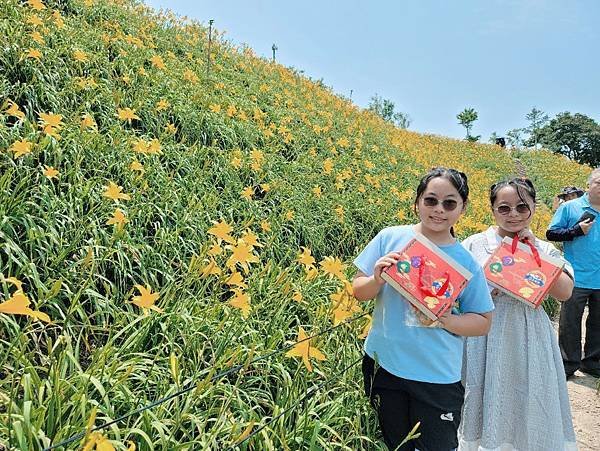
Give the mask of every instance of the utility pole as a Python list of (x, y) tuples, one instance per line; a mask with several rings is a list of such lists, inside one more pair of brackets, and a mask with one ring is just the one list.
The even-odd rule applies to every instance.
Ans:
[(276, 50), (278, 50), (278, 48), (275, 43), (272, 46), (272, 62), (275, 63), (276, 57)]
[(351, 89), (350, 92), (350, 101), (352, 99), (353, 89)]
[(209, 21), (209, 30), (208, 43), (207, 64), (207, 80), (208, 78), (210, 73), (211, 53), (212, 30), (212, 26), (215, 20), (211, 19)]

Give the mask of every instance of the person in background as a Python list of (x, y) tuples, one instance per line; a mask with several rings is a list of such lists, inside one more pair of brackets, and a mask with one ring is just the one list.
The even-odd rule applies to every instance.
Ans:
[(584, 190), (575, 186), (567, 186), (562, 189), (561, 193), (554, 197), (553, 201), (552, 210), (556, 211), (561, 204), (568, 201), (581, 197), (585, 193)]
[[(588, 193), (578, 198), (562, 204), (555, 213), (546, 234), (547, 240), (563, 242), (565, 257), (573, 266), (575, 278), (575, 286), (571, 298), (561, 306), (559, 325), (559, 342), (566, 375), (568, 379), (578, 370), (600, 378), (600, 229), (597, 218), (600, 213), (600, 168), (595, 168), (588, 179)], [(581, 322), (586, 304), (588, 308), (588, 315), (586, 323), (586, 334), (583, 359), (581, 341), (582, 337)]]

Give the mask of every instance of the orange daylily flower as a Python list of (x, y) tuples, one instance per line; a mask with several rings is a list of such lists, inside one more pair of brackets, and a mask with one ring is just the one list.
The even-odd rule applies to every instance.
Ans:
[(306, 340), (308, 337), (306, 333), (302, 327), (299, 327), (299, 331), (296, 345), (291, 350), (286, 353), (286, 356), (291, 357), (301, 357), (305, 366), (311, 373), (313, 369), (310, 360), (311, 357), (320, 361), (326, 360), (325, 355), (319, 350), (317, 348), (310, 345), (311, 340)]
[(110, 181), (108, 186), (103, 194), (103, 196), (111, 199), (116, 201), (120, 199), (123, 200), (130, 200), (130, 195), (122, 192), (122, 187), (118, 185), (111, 181)]
[(219, 223), (215, 223), (215, 225), (208, 230), (207, 233), (216, 236), (220, 241), (224, 241), (228, 243), (235, 243), (235, 239), (229, 234), (234, 230), (231, 226), (224, 221), (220, 221)]
[(31, 302), (21, 289), (17, 289), (9, 299), (2, 303), (0, 303), (0, 313), (18, 315), (25, 315), (30, 316), (35, 319), (50, 323), (51, 321), (48, 315), (40, 311), (32, 310), (29, 306)]
[(144, 287), (138, 284), (133, 286), (139, 291), (140, 295), (132, 297), (132, 303), (136, 305), (141, 308), (146, 315), (148, 310), (150, 309), (160, 313), (164, 311), (154, 304), (159, 298), (159, 293), (152, 293), (152, 292), (149, 286)]

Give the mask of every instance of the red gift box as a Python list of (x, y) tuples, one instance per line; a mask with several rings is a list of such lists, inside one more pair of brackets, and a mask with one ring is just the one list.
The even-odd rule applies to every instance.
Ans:
[(442, 251), (433, 243), (422, 235), (418, 234), (399, 251), (401, 258), (397, 263), (384, 270), (381, 275), (383, 279), (399, 292), (415, 307), (427, 317), (431, 322), (435, 321), (447, 311), (452, 308), (457, 298), (472, 276), (468, 270)]
[(489, 284), (509, 295), (535, 308), (539, 306), (545, 298), (550, 287), (562, 272), (564, 265), (563, 261), (539, 252), (535, 247), (528, 242), (519, 242), (517, 235), (513, 239), (505, 237), (500, 245), (487, 261), (484, 268), (485, 275)]

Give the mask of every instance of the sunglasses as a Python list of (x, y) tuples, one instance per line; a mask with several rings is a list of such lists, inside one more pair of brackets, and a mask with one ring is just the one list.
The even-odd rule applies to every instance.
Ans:
[(434, 197), (423, 197), (423, 204), (428, 207), (434, 207), (441, 203), (444, 210), (447, 211), (452, 211), (456, 209), (458, 205), (458, 201), (451, 199), (446, 199), (441, 201)]
[(508, 205), (502, 205), (498, 207), (494, 208), (494, 210), (498, 212), (501, 215), (507, 215), (511, 213), (514, 209), (517, 213), (522, 214), (528, 213), (530, 212), (530, 208), (527, 204), (523, 203), (519, 203), (516, 207), (512, 207)]

